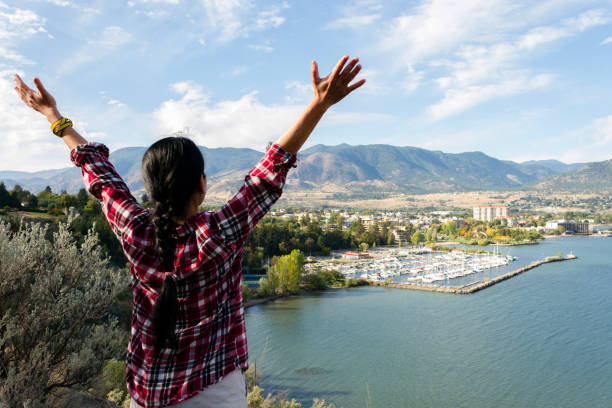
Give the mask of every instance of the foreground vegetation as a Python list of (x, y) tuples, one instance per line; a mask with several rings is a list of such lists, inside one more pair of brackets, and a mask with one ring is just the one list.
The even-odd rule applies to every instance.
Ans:
[(26, 404), (30, 408), (61, 405), (69, 390), (85, 390), (93, 386), (106, 360), (119, 357), (125, 352), (127, 332), (119, 327), (117, 319), (112, 316), (111, 309), (118, 296), (128, 285), (128, 273), (110, 267), (100, 248), (96, 235), (91, 231), (84, 236), (81, 244), (77, 245), (66, 224), (61, 224), (48, 240), (46, 228), (38, 224), (22, 225), (15, 233), (11, 232), (8, 224), (0, 221), (0, 405), (5, 408), (22, 407)]

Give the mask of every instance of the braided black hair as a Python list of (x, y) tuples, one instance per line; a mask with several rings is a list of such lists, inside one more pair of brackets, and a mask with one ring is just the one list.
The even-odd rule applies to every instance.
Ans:
[[(156, 244), (160, 254), (161, 266), (165, 272), (173, 272), (176, 244), (174, 217), (180, 217), (184, 215), (192, 195), (199, 185), (201, 176), (204, 172), (204, 160), (200, 151), (193, 141), (184, 137), (167, 137), (156, 142), (145, 152), (142, 162), (142, 174), (145, 188), (154, 205), (152, 216), (152, 221), (156, 230)], [(178, 314), (177, 287), (174, 275), (167, 274), (163, 281), (160, 293), (154, 306), (152, 320), (156, 338), (156, 351), (162, 350), (168, 340), (170, 347), (177, 348), (176, 336), (174, 331)]]

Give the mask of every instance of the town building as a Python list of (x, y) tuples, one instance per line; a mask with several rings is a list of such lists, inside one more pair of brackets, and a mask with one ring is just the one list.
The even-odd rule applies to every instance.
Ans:
[(559, 227), (563, 227), (566, 233), (591, 234), (593, 233), (593, 223), (588, 220), (580, 221), (575, 221), (557, 220), (547, 222), (545, 228), (547, 230), (555, 230)]
[(404, 228), (396, 228), (391, 230), (395, 242), (402, 242), (406, 243), (411, 241), (410, 240), (411, 236), (409, 231)]
[(483, 221), (487, 222), (497, 218), (508, 218), (508, 205), (480, 205), (473, 208), (473, 218), (476, 220)]

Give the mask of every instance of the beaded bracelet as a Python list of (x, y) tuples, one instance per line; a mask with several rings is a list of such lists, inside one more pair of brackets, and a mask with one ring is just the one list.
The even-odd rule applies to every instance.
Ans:
[(63, 117), (51, 125), (51, 129), (54, 134), (59, 137), (62, 137), (65, 129), (73, 125), (72, 121), (67, 118)]

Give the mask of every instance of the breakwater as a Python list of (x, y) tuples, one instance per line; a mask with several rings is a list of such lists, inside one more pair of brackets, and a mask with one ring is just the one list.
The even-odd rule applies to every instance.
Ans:
[(546, 259), (533, 262), (527, 265), (507, 273), (482, 281), (477, 281), (458, 287), (448, 287), (428, 285), (421, 285), (405, 283), (375, 283), (374, 286), (382, 286), (396, 288), (435, 292), (458, 294), (470, 294), (484, 289), (511, 278), (539, 266), (547, 263), (558, 262), (576, 259), (577, 255), (569, 255), (564, 257), (560, 256), (547, 257)]

